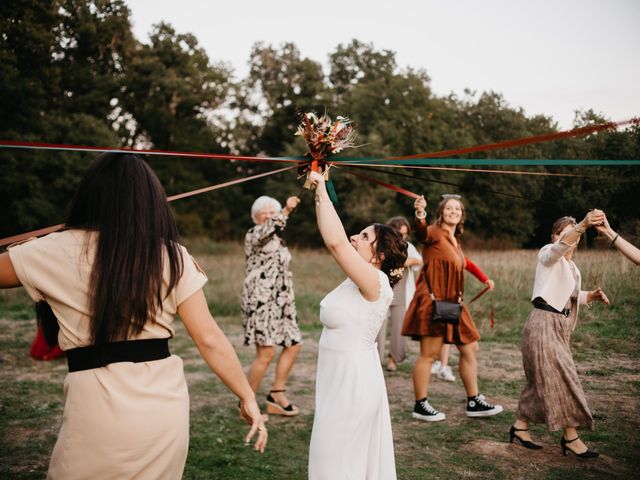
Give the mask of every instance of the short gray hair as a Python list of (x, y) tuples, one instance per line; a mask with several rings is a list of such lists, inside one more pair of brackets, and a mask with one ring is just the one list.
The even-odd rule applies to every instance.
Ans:
[(273, 206), (279, 213), (282, 209), (281, 205), (279, 201), (271, 197), (263, 195), (257, 198), (254, 202), (251, 208), (251, 215), (254, 223), (257, 223), (257, 215), (264, 209)]

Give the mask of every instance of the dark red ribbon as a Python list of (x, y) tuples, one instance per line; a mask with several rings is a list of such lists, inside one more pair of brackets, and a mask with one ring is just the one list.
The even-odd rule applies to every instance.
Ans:
[(128, 153), (144, 155), (187, 157), (205, 158), (225, 160), (268, 162), (307, 163), (308, 160), (289, 159), (273, 157), (262, 157), (222, 154), (177, 151), (161, 150), (149, 150), (126, 148), (101, 147), (77, 145), (65, 144), (58, 144), (35, 142), (24, 142), (5, 140), (0, 140), (0, 146), (27, 148), (46, 150), (57, 150), (78, 151), (101, 152)]
[[(192, 196), (233, 185), (290, 170), (297, 167), (297, 164), (279, 169), (229, 181), (179, 194), (168, 197), (167, 200), (169, 202)], [(48, 227), (1, 239), (0, 240), (0, 246), (8, 245), (22, 241), (30, 238), (45, 235), (59, 230), (63, 228), (65, 224), (60, 224)]]
[(385, 158), (384, 161), (398, 161), (411, 159), (432, 158), (436, 158), (457, 155), (462, 155), (470, 153), (508, 148), (555, 140), (559, 139), (586, 135), (616, 128), (621, 126), (633, 124), (640, 125), (640, 117), (636, 117), (631, 119), (617, 122), (612, 122), (582, 127), (566, 131), (534, 136), (488, 144), (443, 151)]
[(384, 187), (412, 198), (419, 198), (420, 195), (400, 187), (395, 186), (367, 176), (361, 174), (351, 170), (343, 169), (345, 172), (370, 182)]

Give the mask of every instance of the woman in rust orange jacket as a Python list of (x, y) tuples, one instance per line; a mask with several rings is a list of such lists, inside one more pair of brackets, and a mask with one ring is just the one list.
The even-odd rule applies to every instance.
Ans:
[[(415, 402), (412, 417), (425, 421), (440, 421), (446, 419), (445, 414), (432, 407), (428, 401), (428, 390), (432, 365), (443, 343), (455, 344), (460, 353), (460, 373), (467, 395), (466, 416), (471, 417), (483, 417), (495, 415), (502, 412), (502, 407), (488, 402), (478, 389), (477, 374), (477, 358), (479, 333), (468, 310), (462, 301), (464, 287), (463, 283), (466, 260), (462, 251), (460, 240), (463, 230), (465, 216), (464, 207), (458, 195), (445, 195), (438, 207), (433, 225), (426, 225), (426, 200), (422, 196), (415, 201), (415, 226), (416, 238), (422, 242), (423, 268), (416, 284), (416, 293), (406, 313), (402, 333), (420, 341), (420, 353), (413, 371)], [(433, 300), (462, 303), (461, 314), (456, 322), (433, 322)], [(493, 288), (493, 281), (487, 280), (487, 285)]]

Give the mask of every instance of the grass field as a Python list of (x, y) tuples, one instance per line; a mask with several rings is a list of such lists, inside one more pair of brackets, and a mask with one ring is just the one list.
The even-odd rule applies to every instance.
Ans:
[[(447, 421), (429, 425), (411, 419), (412, 397), (411, 370), (418, 346), (411, 341), (409, 359), (393, 374), (385, 372), (392, 416), (398, 479), (448, 479), (471, 478), (510, 479), (590, 479), (633, 478), (640, 470), (640, 353), (637, 346), (640, 339), (640, 270), (614, 252), (579, 252), (575, 260), (583, 274), (583, 288), (603, 287), (613, 302), (611, 308), (598, 304), (591, 309), (582, 309), (572, 341), (574, 358), (596, 422), (595, 431), (582, 433), (584, 439), (603, 454), (597, 460), (588, 462), (560, 455), (559, 433), (547, 433), (545, 426), (533, 426), (532, 434), (545, 448), (534, 453), (507, 442), (509, 425), (513, 422), (517, 399), (524, 379), (519, 348), (522, 327), (529, 310), (536, 254), (535, 250), (466, 252), (496, 281), (496, 291), (470, 306), (482, 335), (479, 368), (480, 391), (506, 408), (504, 414), (487, 419), (468, 420), (464, 414), (465, 393), (459, 378), (452, 384), (433, 380), (429, 398), (447, 414)], [(321, 326), (318, 320), (318, 305), (322, 297), (344, 278), (325, 251), (292, 249), (297, 308), (305, 342), (290, 382), (288, 394), (301, 408), (301, 415), (290, 420), (271, 416), (269, 423), (270, 443), (262, 456), (241, 443), (247, 427), (238, 419), (234, 398), (206, 367), (179, 321), (171, 350), (183, 358), (191, 397), (191, 440), (185, 479), (305, 479), (313, 412), (315, 362)], [(34, 309), (24, 290), (0, 291), (0, 478), (43, 479), (60, 424), (63, 405), (62, 383), (67, 369), (65, 361), (39, 362), (30, 359), (27, 352), (35, 330)], [(239, 302), (244, 266), (242, 248), (235, 244), (215, 244), (203, 240), (186, 243), (210, 278), (205, 290), (212, 312), (235, 346), (244, 366), (252, 360), (253, 350), (243, 346)], [(482, 287), (475, 279), (467, 278), (467, 299)], [(261, 404), (274, 375), (271, 366), (259, 397)], [(492, 329), (488, 323), (489, 302), (495, 307), (496, 323)], [(452, 354), (452, 363), (457, 378), (457, 353)]]

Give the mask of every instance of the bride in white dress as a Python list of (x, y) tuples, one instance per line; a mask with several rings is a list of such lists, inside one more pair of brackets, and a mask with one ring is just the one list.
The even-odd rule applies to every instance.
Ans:
[(309, 480), (395, 480), (396, 476), (390, 415), (384, 378), (375, 341), (393, 296), (392, 287), (401, 277), (407, 254), (407, 245), (399, 233), (387, 225), (375, 224), (369, 226), (349, 239), (328, 195), (322, 175), (312, 172), (309, 178), (316, 189), (316, 211), (319, 230), (328, 249), (348, 278), (324, 298), (320, 304), (320, 319), (324, 327), (319, 343), (315, 414), (309, 454)]

